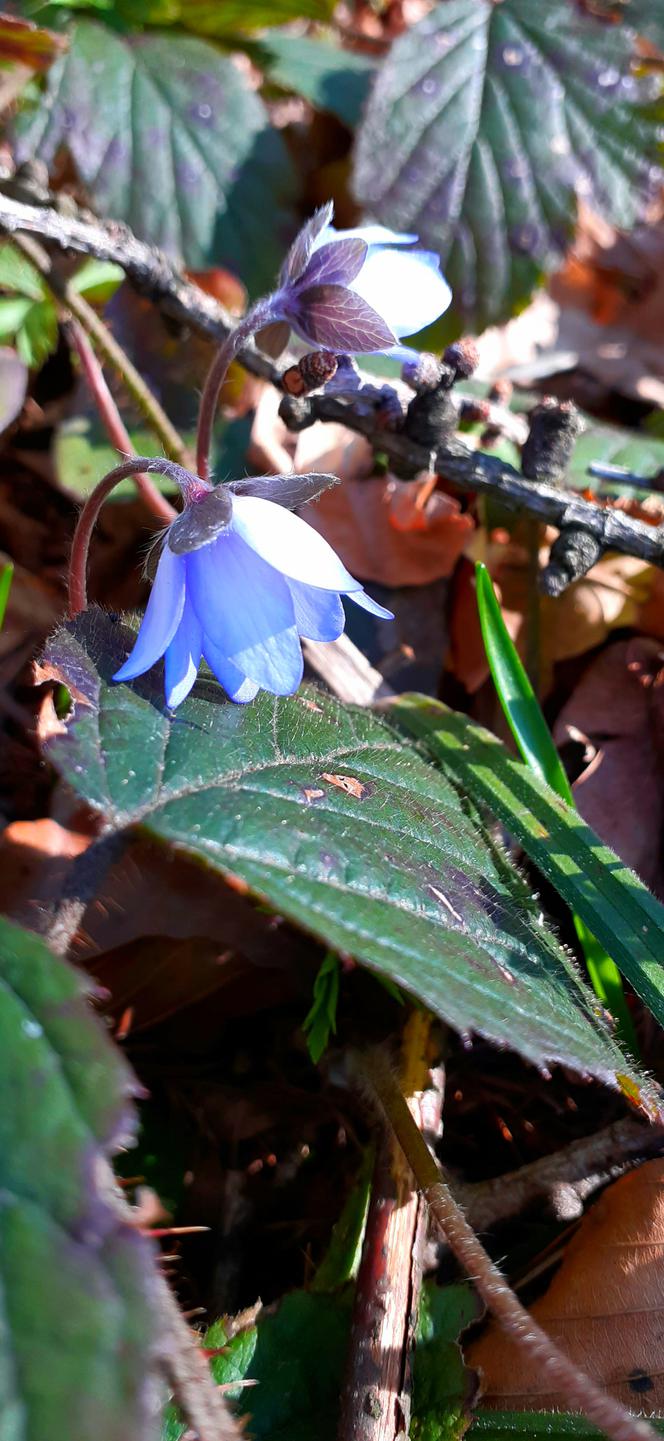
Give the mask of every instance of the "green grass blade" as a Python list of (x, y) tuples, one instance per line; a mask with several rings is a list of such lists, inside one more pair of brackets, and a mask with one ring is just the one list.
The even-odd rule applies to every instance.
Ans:
[(485, 565), (479, 561), (475, 568), (478, 609), (483, 641), (492, 676), (502, 708), (522, 757), (542, 779), (571, 805), (575, 805), (570, 785), (531, 683), (506, 627), (490, 575)]
[[(490, 575), (485, 565), (480, 562), (476, 564), (476, 588), (481, 629), (485, 650), (500, 703), (522, 757), (537, 775), (571, 806), (575, 807), (574, 796), (538, 700), (506, 626)], [(581, 919), (574, 914), (574, 923), (592, 985), (598, 997), (613, 1015), (623, 1042), (638, 1056), (638, 1047), (618, 968)]]
[(514, 758), (496, 736), (440, 703), (423, 696), (402, 696), (390, 707), (390, 719), (424, 743), (450, 780), (499, 818), (527, 854), (607, 950), (660, 1024), (664, 1024), (664, 907), (573, 809), (526, 765)]
[(0, 630), (3, 626), (10, 591), (12, 582), (14, 567), (12, 561), (7, 561), (0, 569)]

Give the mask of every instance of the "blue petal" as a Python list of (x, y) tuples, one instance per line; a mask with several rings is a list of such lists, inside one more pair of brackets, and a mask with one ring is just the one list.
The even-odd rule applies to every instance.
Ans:
[(379, 247), (370, 247), (365, 263), (350, 287), (380, 313), (397, 336), (412, 335), (437, 319), (448, 307), (451, 299), (451, 291), (440, 270), (440, 259), (435, 253), (418, 250), (399, 250)]
[(135, 644), (127, 660), (114, 675), (114, 681), (125, 681), (130, 680), (150, 669), (164, 653), (172, 640), (182, 617), (185, 599), (185, 585), (186, 569), (184, 557), (175, 554), (164, 545), (159, 561), (153, 586)]
[(394, 620), (394, 614), (390, 611), (382, 606), (377, 602), (363, 590), (346, 593), (349, 599), (365, 610), (381, 618), (388, 620)]
[(325, 539), (302, 519), (284, 507), (258, 497), (235, 495), (234, 499), (232, 528), (251, 548), (254, 553), (290, 579), (320, 589), (341, 592), (361, 588)]
[(177, 707), (188, 695), (195, 681), (202, 652), (202, 628), (187, 597), (179, 626), (165, 653), (165, 692), (167, 705), (172, 708)]
[[(239, 671), (262, 687), (276, 694), (290, 694), (298, 687), (302, 673), (302, 654), (295, 623), (294, 606), (285, 578), (250, 548), (238, 534), (232, 531), (188, 556), (188, 579), (193, 605), (204, 632), (204, 648), (208, 640), (220, 657), (230, 660)], [(258, 502), (282, 514), (282, 508), (265, 502)], [(249, 499), (242, 498), (242, 504), (256, 503)]]
[(239, 671), (211, 642), (208, 637), (204, 636), (203, 643), (205, 658), (207, 663), (233, 702), (241, 704), (246, 704), (252, 701), (258, 693), (259, 687), (257, 683), (250, 680)]
[(300, 635), (310, 640), (329, 641), (336, 640), (343, 632), (345, 624), (345, 616), (342, 604), (338, 593), (301, 584), (290, 580), (289, 587), (294, 604), (296, 625)]

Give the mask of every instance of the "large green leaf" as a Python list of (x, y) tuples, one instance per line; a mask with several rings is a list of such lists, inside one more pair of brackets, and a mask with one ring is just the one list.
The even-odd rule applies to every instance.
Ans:
[(260, 55), (265, 58), (266, 70), (271, 81), (286, 89), (295, 91), (320, 109), (332, 112), (350, 128), (354, 128), (359, 120), (376, 67), (375, 59), (366, 55), (341, 49), (338, 45), (314, 37), (268, 32), (260, 40)]
[[(548, 1441), (601, 1441), (606, 1433), (600, 1432), (583, 1417), (565, 1413), (483, 1411), (475, 1416), (469, 1432), (469, 1441), (517, 1441), (538, 1441), (542, 1437)], [(664, 1421), (648, 1418), (650, 1424), (658, 1434), (664, 1434)]]
[(514, 758), (499, 739), (465, 717), (426, 697), (400, 697), (390, 712), (409, 734), (421, 738), (444, 772), (477, 801), (489, 807), (596, 936), (658, 1020), (664, 1024), (664, 908), (635, 875), (564, 800), (539, 779), (530, 768)]
[(53, 738), (47, 753), (73, 789), (114, 828), (139, 827), (165, 844), (187, 852), (226, 876), (238, 877), (286, 917), (412, 993), (464, 1034), (476, 1031), (544, 1066), (557, 1061), (615, 1084), (617, 1072), (635, 1073), (596, 1014), (592, 996), (540, 917), (538, 905), (456, 786), (377, 716), (344, 707), (314, 689), (280, 702), (265, 694), (248, 708), (225, 703), (218, 685), (202, 680), (174, 716), (166, 710), (158, 672), (128, 687), (108, 683), (130, 647), (134, 634), (98, 612), (88, 612), (50, 642), (47, 662), (76, 699), (64, 733)]
[(51, 69), (46, 94), (36, 110), (19, 118), (17, 143), (20, 160), (36, 154), (52, 165), (61, 147), (66, 146), (100, 213), (128, 222), (137, 234), (192, 266), (225, 265), (239, 273), (252, 290), (272, 283), (291, 229), (290, 205), (295, 177), (281, 135), (270, 126), (265, 108), (233, 62), (204, 41), (190, 36), (159, 34), (124, 36), (85, 20), (75, 27), (69, 53)]
[(131, 1133), (130, 1074), (86, 1003), (83, 983), (69, 967), (53, 956), (38, 938), (0, 919), (0, 1047), (4, 1062), (0, 1110), (0, 1432), (4, 1441), (127, 1441), (149, 1441), (159, 1433), (149, 1378), (155, 1335), (151, 1259), (148, 1243), (116, 1214), (109, 1189), (108, 1155)]
[(396, 229), (417, 232), (426, 245), (440, 252), (453, 292), (458, 321), (474, 330), (507, 318), (528, 296), (541, 273), (557, 264), (573, 228), (578, 193), (593, 199), (596, 207), (622, 227), (634, 224), (644, 199), (662, 179), (658, 166), (658, 81), (640, 80), (629, 71), (635, 35), (628, 27), (604, 25), (565, 0), (501, 0), (445, 0), (395, 42), (380, 71), (356, 144), (355, 186), (358, 198), (377, 218)]

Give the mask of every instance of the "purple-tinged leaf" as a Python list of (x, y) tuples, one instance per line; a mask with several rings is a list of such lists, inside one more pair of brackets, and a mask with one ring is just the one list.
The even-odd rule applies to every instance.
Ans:
[(0, 352), (0, 433), (4, 432), (17, 418), (22, 409), (26, 395), (28, 374), (27, 367), (16, 351), (8, 347), (1, 347)]
[(297, 280), (301, 275), (311, 254), (316, 238), (327, 225), (331, 223), (334, 211), (333, 201), (328, 201), (324, 206), (320, 207), (301, 229), (291, 247), (281, 269), (280, 280), (283, 285), (290, 280)]
[[(466, 332), (477, 332), (506, 319), (523, 305), (543, 274), (559, 264), (575, 227), (579, 197), (621, 228), (631, 228), (661, 185), (661, 80), (633, 66), (636, 36), (627, 24), (609, 25), (568, 0), (445, 0), (398, 38), (381, 64), (356, 138), (354, 192), (361, 206), (376, 220), (397, 230), (417, 232), (422, 245), (437, 252), (454, 297), (454, 322)], [(644, 0), (643, 11), (662, 11), (662, 0)], [(635, 14), (632, 3), (621, 7), (627, 21)]]
[(0, 1387), (4, 1435), (10, 1441), (121, 1441), (157, 1441), (159, 1427), (156, 1367), (155, 1265), (149, 1242), (126, 1221), (114, 1198), (109, 1156), (130, 1138), (135, 1125), (130, 1102), (137, 1083), (89, 1004), (85, 982), (35, 935), (0, 919), (0, 1038), (4, 1070), (3, 1103), (0, 1109), (0, 1283), (2, 1324), (0, 1328)]
[(223, 876), (240, 877), (262, 901), (329, 947), (351, 953), (359, 963), (403, 987), (460, 1031), (510, 1046), (541, 1067), (558, 1062), (617, 1086), (621, 1074), (638, 1094), (644, 1080), (598, 1016), (595, 999), (545, 923), (530, 889), (499, 848), (473, 802), (459, 792), (456, 779), (430, 764), (383, 719), (313, 689), (283, 701), (264, 693), (246, 708), (225, 703), (217, 686), (201, 677), (174, 717), (164, 709), (160, 675), (145, 676), (133, 686), (111, 686), (109, 678), (126, 655), (134, 634), (100, 611), (88, 610), (50, 641), (47, 660), (73, 696), (72, 712), (47, 747), (48, 758), (75, 793), (115, 830), (138, 827), (162, 845), (186, 853)]
[(37, 156), (51, 168), (65, 147), (99, 214), (126, 221), (140, 237), (191, 267), (223, 265), (241, 276), (251, 292), (259, 292), (271, 285), (293, 227), (294, 169), (280, 132), (271, 126), (265, 105), (227, 55), (195, 36), (163, 32), (123, 33), (84, 19), (72, 29), (69, 52), (50, 69), (43, 103), (20, 114), (16, 122), (16, 154), (21, 161)]
[(307, 286), (323, 284), (338, 284), (349, 286), (359, 273), (367, 256), (368, 244), (360, 238), (331, 241), (313, 252), (298, 282), (298, 286)]
[(288, 311), (288, 316), (305, 337), (316, 345), (343, 352), (369, 352), (382, 350), (397, 344), (396, 338), (382, 317), (357, 294), (343, 285), (315, 285), (302, 292), (293, 308)]

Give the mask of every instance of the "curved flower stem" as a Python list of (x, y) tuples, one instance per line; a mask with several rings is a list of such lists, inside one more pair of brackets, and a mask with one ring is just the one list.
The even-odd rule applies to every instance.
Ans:
[(466, 1220), (413, 1117), (383, 1053), (374, 1051), (369, 1057), (357, 1058), (362, 1077), (368, 1080), (407, 1159), (417, 1184), (442, 1235), (458, 1261), (471, 1278), (486, 1306), (506, 1333), (534, 1359), (570, 1409), (581, 1412), (613, 1441), (655, 1441), (656, 1433), (649, 1423), (632, 1415), (620, 1402), (603, 1390), (566, 1356), (522, 1305)]
[(87, 607), (87, 563), (90, 540), (103, 503), (116, 485), (125, 478), (147, 472), (165, 475), (179, 485), (186, 499), (195, 486), (194, 477), (175, 462), (159, 457), (130, 457), (111, 470), (98, 484), (87, 500), (80, 514), (73, 539), (70, 561), (68, 588), (69, 615), (73, 618)]
[(231, 363), (242, 345), (257, 331), (279, 317), (274, 313), (272, 296), (256, 302), (228, 335), (215, 355), (207, 375), (201, 398), (198, 421), (196, 462), (198, 473), (202, 480), (208, 482), (210, 473), (210, 456), (214, 424), (220, 391)]
[[(67, 325), (67, 331), (78, 356), (90, 390), (95, 401), (99, 414), (112, 445), (120, 452), (130, 456), (133, 451), (132, 442), (120, 415), (119, 410), (108, 386), (98, 359), (86, 333), (78, 321), (71, 319)], [(138, 473), (135, 478), (138, 489), (145, 503), (158, 520), (168, 523), (174, 519), (177, 512), (163, 496), (145, 474)]]

